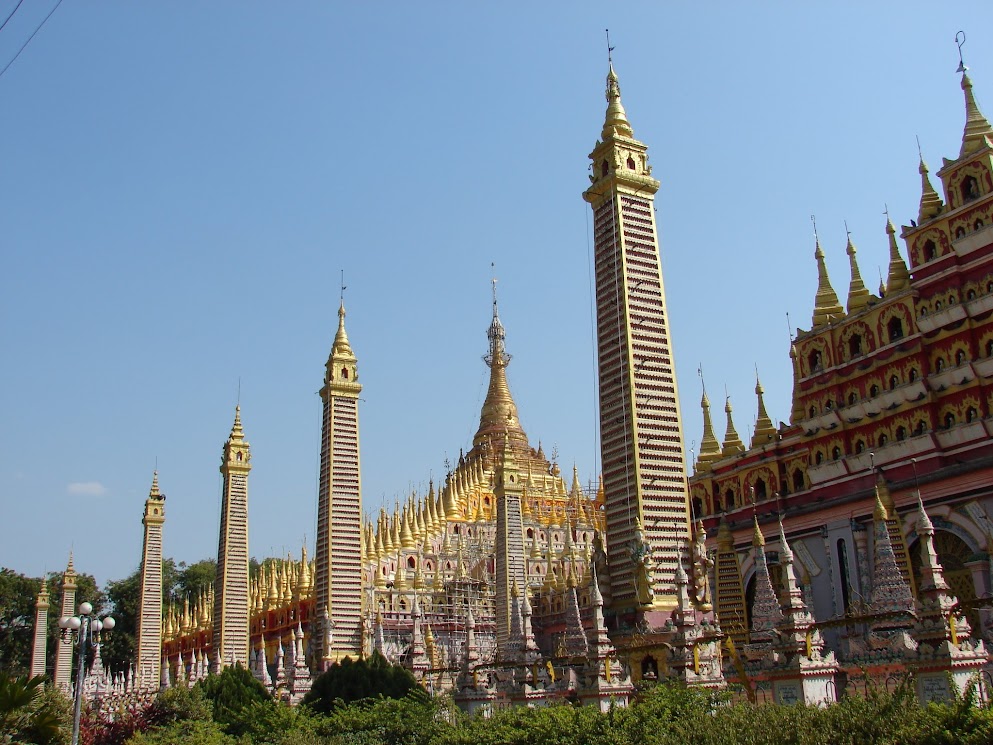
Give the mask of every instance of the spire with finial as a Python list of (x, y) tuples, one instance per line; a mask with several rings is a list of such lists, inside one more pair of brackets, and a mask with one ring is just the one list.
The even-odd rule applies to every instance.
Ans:
[(907, 266), (900, 254), (896, 239), (896, 230), (889, 216), (887, 208), (887, 216), (886, 231), (888, 238), (890, 260), (886, 284), (886, 291), (888, 295), (909, 288), (910, 278)]
[(815, 258), (817, 263), (818, 277), (818, 286), (816, 294), (812, 322), (814, 327), (826, 324), (838, 317), (843, 315), (844, 311), (830, 282), (825, 262), (824, 254), (819, 242), (819, 238), (817, 234), (815, 217), (810, 216), (814, 226), (815, 248)]
[(943, 202), (932, 185), (929, 178), (929, 170), (923, 156), (919, 152), (919, 172), (921, 176), (922, 192), (919, 208), (918, 222), (922, 224), (940, 214), (943, 208)]
[(776, 627), (783, 621), (783, 614), (770, 578), (765, 552), (765, 540), (762, 534), (756, 517), (754, 518), (753, 547), (756, 567), (755, 576), (755, 594), (752, 612), (752, 640), (756, 642), (769, 641), (773, 639)]
[(703, 432), (696, 467), (698, 471), (707, 470), (711, 462), (721, 457), (721, 447), (714, 433), (710, 411), (710, 404), (703, 378), (702, 367), (699, 367), (698, 372), (701, 378), (702, 390), (701, 406), (703, 413)]
[(758, 410), (754, 433), (751, 442), (751, 447), (756, 447), (774, 442), (776, 438), (777, 431), (772, 421), (767, 412), (764, 400), (764, 390), (759, 379), (757, 369), (756, 371), (756, 382), (755, 391), (757, 398)]
[(732, 408), (729, 395), (726, 399), (725, 409), (727, 420), (727, 426), (724, 441), (722, 448), (722, 455), (727, 456), (742, 452), (746, 449), (735, 428), (732, 417)]
[(496, 288), (497, 281), (495, 277), (492, 281), (492, 319), (487, 334), (489, 345), (488, 353), (483, 358), (490, 370), (490, 378), (487, 393), (481, 410), (479, 427), (473, 439), (473, 448), (479, 448), (494, 437), (498, 438), (498, 442), (492, 443), (498, 451), (503, 449), (499, 440), (514, 442), (523, 449), (527, 449), (527, 436), (520, 425), (517, 408), (509, 389), (506, 376), (506, 369), (511, 360), (511, 355), (506, 352), (505, 341), (505, 330), (499, 318)]
[(864, 284), (856, 259), (856, 249), (846, 225), (847, 241), (846, 252), (849, 257), (851, 277), (847, 306), (848, 313), (855, 313), (868, 307), (871, 296)]
[(973, 86), (962, 57), (962, 47), (965, 42), (965, 34), (962, 30), (956, 34), (956, 42), (959, 50), (960, 62), (957, 71), (962, 74), (961, 85), (965, 97), (966, 119), (960, 156), (963, 157), (984, 147), (993, 147), (993, 129), (978, 107), (972, 90)]
[(605, 121), (601, 136), (603, 140), (618, 136), (629, 137), (633, 138), (633, 131), (627, 117), (621, 101), (621, 94), (617, 75), (613, 68), (611, 52), (613, 48), (609, 46), (609, 32), (608, 35), (608, 72), (605, 95), (608, 103), (605, 117)]

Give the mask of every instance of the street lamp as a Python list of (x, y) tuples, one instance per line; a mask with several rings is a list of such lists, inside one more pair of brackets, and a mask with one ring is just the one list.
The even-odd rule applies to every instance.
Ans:
[(74, 712), (71, 745), (78, 745), (81, 713), (81, 705), (84, 679), (86, 674), (86, 660), (90, 646), (94, 644), (94, 636), (102, 630), (111, 631), (117, 622), (110, 616), (106, 616), (102, 620), (94, 616), (92, 603), (84, 602), (79, 605), (78, 616), (64, 617), (59, 621), (63, 643), (76, 645), (78, 658), (77, 673), (74, 690)]

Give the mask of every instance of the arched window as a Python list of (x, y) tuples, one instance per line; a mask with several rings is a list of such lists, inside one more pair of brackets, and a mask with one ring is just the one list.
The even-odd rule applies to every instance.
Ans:
[(887, 446), (888, 442), (888, 435), (884, 434), (879, 435), (877, 442), (879, 447)]
[(966, 422), (971, 422), (975, 421), (978, 417), (978, 411), (973, 407), (969, 407), (966, 412)]
[(955, 231), (955, 240), (959, 239), (965, 236), (966, 232), (964, 226), (959, 226)]
[(929, 239), (924, 243), (923, 248), (924, 261), (929, 261), (933, 260), (936, 256), (936, 246), (933, 240)]
[(918, 372), (916, 368), (912, 368), (908, 374), (908, 378), (909, 382), (913, 382), (917, 380), (918, 376)]
[(754, 497), (757, 499), (762, 499), (764, 500), (767, 496), (767, 487), (766, 483), (764, 479), (758, 478), (754, 485)]
[(836, 460), (840, 459), (841, 455), (841, 451), (840, 447), (836, 446), (832, 450), (832, 460)]
[(349, 379), (348, 378), (348, 369), (347, 367), (343, 367), (341, 371), (342, 378), (345, 380)]
[(815, 350), (810, 353), (808, 359), (809, 367), (812, 372), (818, 372), (822, 367), (822, 357), (820, 351)]
[(962, 198), (963, 202), (971, 201), (978, 198), (980, 194), (977, 180), (972, 175), (964, 177), (961, 188)]
[(601, 176), (607, 176), (609, 171), (609, 167), (608, 162), (604, 160), (601, 165)]
[(634, 160), (632, 157), (628, 157), (626, 163), (628, 169), (630, 170), (634, 170), (636, 169), (636, 165)]
[(966, 357), (966, 352), (962, 349), (958, 349), (955, 354), (955, 362), (957, 366), (964, 364)]
[(974, 222), (973, 226), (973, 230), (977, 231), (984, 227), (984, 223), (982, 219), (978, 219)]
[(976, 298), (976, 291), (973, 289), (969, 289), (966, 296), (968, 301), (970, 301)]
[(993, 281), (991, 281), (987, 283), (986, 288), (986, 292), (989, 293), (993, 293)]
[(812, 405), (809, 409), (809, 416), (812, 418), (816, 416), (817, 412), (816, 407)]
[(856, 441), (855, 450), (856, 454), (862, 454), (865, 450), (865, 444), (864, 440), (860, 439)]
[(528, 528), (526, 532), (526, 535), (528, 539), (533, 539), (534, 535), (533, 529), (532, 528)]
[(823, 452), (819, 451), (815, 454), (815, 463), (816, 465), (820, 465), (823, 461), (824, 457)]
[(953, 295), (949, 295), (947, 301), (949, 306), (955, 305), (957, 301), (957, 297)]
[(915, 435), (919, 436), (925, 434), (927, 427), (926, 423), (922, 418), (918, 423), (915, 429)]
[(696, 518), (701, 516), (703, 511), (703, 506), (702, 502), (699, 497), (694, 497), (691, 502), (692, 512), (692, 517)]
[(956, 424), (956, 418), (953, 412), (947, 412), (944, 417), (944, 425), (946, 429), (949, 429)]
[(895, 435), (897, 441), (901, 441), (905, 440), (907, 436), (907, 432), (906, 427), (902, 426), (898, 426), (896, 430)]
[(945, 365), (944, 359), (939, 357), (935, 362), (935, 371), (940, 372), (944, 369)]
[(862, 337), (858, 334), (853, 334), (849, 339), (849, 352), (851, 357), (862, 355)]
[(987, 341), (985, 349), (987, 357), (993, 357), (993, 338), (992, 340)]
[(894, 341), (902, 338), (904, 334), (902, 321), (899, 317), (894, 317), (889, 320), (887, 327), (890, 341)]
[(936, 300), (934, 304), (934, 308), (936, 312), (941, 310), (943, 307), (942, 301), (940, 300)]
[(856, 404), (858, 400), (857, 394), (855, 392), (851, 392), (848, 397), (848, 403), (850, 406)]
[(891, 390), (896, 388), (900, 385), (899, 377), (895, 374), (890, 377), (889, 381), (889, 385)]
[(725, 508), (729, 511), (734, 509), (735, 503), (735, 498), (733, 490), (728, 489), (725, 494)]
[(409, 556), (407, 560), (407, 564), (408, 568), (412, 569), (416, 568), (416, 560), (414, 556)]
[(873, 384), (870, 386), (869, 393), (870, 397), (874, 397), (878, 395), (880, 391), (878, 384)]
[(804, 477), (800, 468), (796, 468), (793, 473), (793, 487), (794, 491), (802, 491), (805, 487)]

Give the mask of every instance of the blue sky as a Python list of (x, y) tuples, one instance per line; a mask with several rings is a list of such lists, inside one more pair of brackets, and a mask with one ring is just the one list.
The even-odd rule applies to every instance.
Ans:
[[(345, 275), (349, 335), (360, 361), (363, 497), (369, 511), (444, 477), (444, 462), (470, 446), (485, 389), (491, 262), (495, 262), (511, 364), (509, 378), (527, 434), (588, 481), (598, 473), (588, 245), (587, 162), (604, 118), (605, 28), (610, 26), (625, 107), (663, 185), (656, 203), (687, 447), (700, 438), (700, 364), (718, 414), (726, 385), (743, 438), (755, 420), (754, 369), (761, 373), (772, 418), (787, 420), (791, 389), (787, 324), (808, 328), (816, 282), (810, 215), (815, 214), (834, 286), (843, 298), (849, 282), (844, 221), (848, 221), (866, 283), (874, 289), (887, 264), (884, 203), (899, 226), (917, 216), (917, 135), (933, 171), (959, 148), (964, 116), (953, 35), (966, 29), (965, 53), (980, 104), (993, 116), (993, 40), (984, 3), (959, 2), (946, 12), (935, 3), (727, 4), (625, 3), (88, 3), (66, 0), (0, 81), (0, 344), (4, 359), (0, 403), (0, 564), (31, 574), (60, 569), (74, 546), (77, 567), (105, 580), (130, 573), (140, 562), (141, 512), (156, 461), (167, 500), (166, 554), (189, 562), (215, 554), (220, 494), (220, 448), (230, 428), (240, 383), (244, 428), (252, 445), (251, 550), (258, 557), (313, 543), (323, 367), (335, 329), (341, 270)], [(6, 63), (53, 5), (26, 2), (0, 34), (0, 66)], [(16, 3), (2, 0), (1, 19)]]

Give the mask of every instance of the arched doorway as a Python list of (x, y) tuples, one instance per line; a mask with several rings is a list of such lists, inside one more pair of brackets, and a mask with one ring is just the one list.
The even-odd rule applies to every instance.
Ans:
[[(934, 547), (943, 570), (944, 578), (951, 591), (960, 601), (965, 602), (977, 599), (971, 570), (965, 564), (973, 558), (974, 553), (962, 539), (953, 533), (936, 529), (934, 537)], [(921, 585), (921, 543), (918, 538), (910, 548), (911, 564), (917, 587)], [(981, 629), (979, 613), (977, 608), (970, 608), (965, 614), (973, 630), (973, 635), (978, 635)]]

